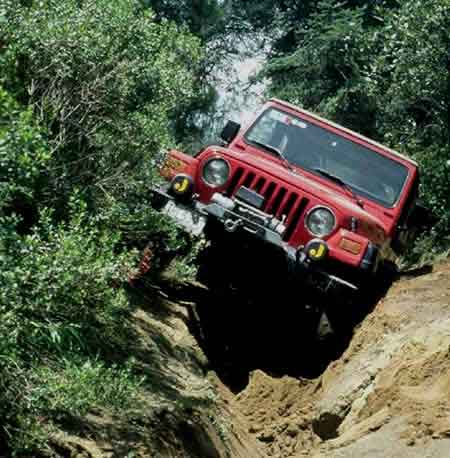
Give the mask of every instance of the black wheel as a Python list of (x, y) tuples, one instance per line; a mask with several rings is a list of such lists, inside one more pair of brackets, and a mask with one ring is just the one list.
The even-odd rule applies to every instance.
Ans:
[(399, 278), (400, 274), (399, 269), (397, 265), (394, 261), (384, 260), (380, 265), (376, 274), (376, 278), (378, 282), (382, 285), (387, 285), (388, 287), (395, 281)]

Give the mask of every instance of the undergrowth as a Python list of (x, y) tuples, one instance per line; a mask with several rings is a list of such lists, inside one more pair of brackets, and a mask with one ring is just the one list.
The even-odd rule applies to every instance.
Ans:
[(0, 3), (0, 392), (0, 455), (29, 456), (52, 455), (51, 433), (65, 418), (80, 417), (96, 407), (124, 413), (134, 405), (145, 378), (130, 361), (136, 339), (130, 322), (132, 307), (126, 286), (129, 272), (136, 267), (138, 250), (153, 239), (176, 250), (180, 245), (176, 230), (151, 208), (149, 197), (158, 155), (174, 142), (172, 123), (180, 108), (199, 95), (197, 70), (202, 56), (199, 40), (170, 23), (157, 23), (152, 12), (134, 0), (105, 1), (45, 0), (39, 2), (6, 0)]
[[(116, 237), (99, 231), (79, 210), (67, 224), (54, 225), (48, 215), (42, 215), (39, 224), (30, 234), (24, 235), (12, 232), (0, 241), (0, 336), (0, 415), (13, 456), (22, 456), (46, 450), (49, 430), (65, 416), (82, 416), (95, 407), (104, 407), (110, 410), (129, 408), (134, 403), (136, 390), (144, 380), (127, 361), (126, 353), (132, 336), (126, 322), (130, 307), (126, 291), (120, 287), (134, 259), (134, 254), (115, 254)], [(3, 227), (14, 226), (14, 221), (3, 218)]]

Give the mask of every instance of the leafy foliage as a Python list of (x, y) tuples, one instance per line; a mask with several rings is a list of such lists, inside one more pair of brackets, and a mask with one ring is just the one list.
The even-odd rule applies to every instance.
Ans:
[[(127, 330), (123, 323), (128, 309), (128, 300), (123, 289), (118, 287), (123, 279), (125, 270), (130, 268), (132, 257), (126, 253), (119, 255), (114, 252), (117, 241), (114, 236), (98, 231), (92, 221), (87, 220), (83, 209), (78, 209), (68, 224), (54, 225), (48, 215), (42, 215), (39, 225), (30, 234), (20, 235), (14, 231), (14, 222), (9, 218), (2, 218), (2, 236), (0, 240), (0, 279), (2, 286), (0, 294), (0, 394), (1, 405), (0, 414), (10, 434), (17, 430), (19, 437), (26, 433), (20, 429), (47, 409), (46, 405), (55, 403), (53, 397), (58, 396), (60, 407), (60, 415), (77, 412), (77, 405), (82, 401), (86, 407), (90, 401), (82, 389), (77, 392), (75, 387), (66, 386), (65, 390), (56, 392), (56, 378), (68, 377), (57, 370), (52, 376), (52, 369), (46, 367), (65, 365), (73, 372), (78, 364), (85, 377), (97, 377), (98, 390), (107, 390), (106, 383), (108, 379), (102, 371), (118, 378), (112, 386), (122, 383), (120, 368), (111, 372), (101, 360), (91, 365), (92, 358), (99, 356), (108, 362), (108, 355), (121, 350), (127, 338)], [(37, 392), (41, 393), (36, 399), (30, 400)], [(83, 383), (79, 378), (77, 384)]]
[[(12, 321), (2, 320), (3, 335), (15, 336), (13, 344), (19, 344), (24, 359), (34, 351), (44, 354), (48, 352), (94, 350), (98, 347), (113, 345), (118, 332), (114, 324), (126, 307), (127, 302), (123, 291), (110, 287), (122, 279), (121, 270), (129, 264), (124, 255), (114, 254), (115, 238), (107, 234), (102, 234), (89, 222), (78, 217), (67, 226), (54, 226), (47, 217), (41, 217), (39, 230), (35, 229), (31, 234), (12, 239), (2, 245), (2, 263), (0, 277), (3, 286), (0, 295), (0, 303), (3, 310), (13, 317)], [(22, 327), (27, 332), (17, 332)]]
[(0, 6), (0, 280), (0, 416), (2, 425), (0, 440), (7, 438), (11, 453), (21, 456), (50, 452), (46, 447), (52, 426), (67, 417), (83, 415), (95, 407), (126, 409), (133, 403), (142, 380), (127, 362), (131, 338), (127, 319), (131, 310), (129, 298), (123, 286), (137, 259), (135, 249), (153, 239), (163, 249), (180, 247), (184, 242), (172, 225), (151, 209), (148, 196), (159, 154), (174, 141), (174, 129), (181, 110), (201, 97), (198, 68), (203, 52), (199, 40), (175, 24), (157, 20), (152, 13), (134, 0), (105, 1), (49, 0), (20, 2), (5, 0)]
[(195, 77), (193, 71), (200, 54), (198, 43), (194, 38), (180, 33), (172, 24), (158, 25), (152, 18), (151, 13), (138, 10), (132, 1), (88, 1), (81, 4), (74, 0), (59, 1), (47, 0), (28, 7), (18, 7), (13, 1), (5, 12), (9, 20), (5, 32), (5, 41), (10, 43), (3, 55), (3, 67), (10, 71), (3, 73), (4, 85), (9, 91), (18, 88), (21, 101), (32, 106), (41, 123), (48, 131), (52, 162), (48, 168), (50, 183), (46, 197), (46, 202), (68, 197), (75, 186), (81, 190), (91, 205), (102, 206), (104, 196), (123, 197), (133, 186), (130, 182), (150, 183), (153, 156), (170, 144), (170, 116), (177, 108), (179, 101), (184, 102), (194, 96)]
[(44, 133), (35, 120), (31, 109), (23, 110), (11, 96), (0, 86), (0, 212), (10, 212), (14, 209), (21, 214), (28, 224), (33, 223), (33, 209), (35, 202), (39, 197), (39, 191), (46, 180), (45, 171), (50, 161), (51, 157)]
[(225, 12), (217, 0), (142, 0), (142, 5), (151, 8), (156, 14), (158, 20), (169, 19), (180, 25), (187, 26), (192, 33), (205, 41), (209, 41), (214, 37), (224, 32), (224, 21)]

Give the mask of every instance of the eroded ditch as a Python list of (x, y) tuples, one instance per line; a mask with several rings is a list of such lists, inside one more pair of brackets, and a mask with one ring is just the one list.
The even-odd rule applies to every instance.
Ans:
[[(421, 458), (431, 450), (429, 457), (449, 456), (450, 452), (449, 382), (450, 372), (450, 264), (446, 263), (431, 271), (410, 274), (394, 284), (384, 298), (381, 290), (371, 297), (366, 309), (360, 308), (355, 320), (360, 322), (353, 331), (327, 344), (310, 338), (307, 332), (307, 319), (289, 306), (291, 298), (280, 295), (262, 302), (242, 302), (234, 295), (214, 294), (198, 284), (159, 285), (166, 294), (161, 307), (177, 310), (184, 324), (184, 331), (175, 333), (170, 338), (181, 353), (177, 365), (184, 364), (186, 338), (201, 356), (201, 370), (195, 372), (205, 385), (215, 386), (214, 409), (205, 411), (208, 418), (212, 418), (214, 453), (205, 456), (243, 458), (259, 457), (292, 458), (306, 457), (323, 458), (362, 456), (372, 458), (406, 456)], [(153, 311), (155, 299), (149, 299), (149, 308)], [(231, 449), (226, 448), (229, 443), (235, 444)]]
[(450, 264), (445, 264), (436, 270), (409, 274), (394, 284), (385, 297), (386, 289), (377, 291), (359, 311), (354, 331), (326, 343), (312, 339), (304, 330), (307, 324), (306, 318), (289, 308), (289, 298), (279, 295), (277, 300), (243, 304), (235, 296), (215, 295), (195, 283), (169, 296), (189, 310), (189, 328), (207, 357), (210, 374), (216, 374), (217, 391), (224, 400), (224, 407), (232, 424), (238, 424), (249, 444), (256, 444), (254, 451), (243, 456), (299, 457), (402, 456), (422, 457), (425, 449), (436, 450), (435, 457), (446, 456), (450, 450), (450, 441), (446, 435), (450, 429), (448, 397), (450, 326)]
[[(190, 330), (208, 359), (212, 369), (232, 392), (237, 394), (247, 386), (250, 373), (255, 370), (260, 370), (274, 377), (288, 376), (297, 378), (316, 379), (321, 375), (331, 362), (339, 359), (350, 343), (354, 329), (374, 307), (378, 301), (386, 292), (388, 285), (385, 283), (376, 290), (364, 297), (360, 296), (358, 304), (342, 303), (331, 304), (332, 312), (328, 314), (336, 332), (325, 337), (317, 335), (317, 311), (303, 304), (301, 299), (278, 294), (252, 300), (247, 297), (242, 298), (236, 292), (216, 294), (205, 289), (195, 297), (190, 308)], [(332, 301), (338, 301), (331, 294), (328, 299)], [(338, 306), (342, 308), (342, 316), (339, 316)], [(332, 319), (341, 321), (335, 323)]]

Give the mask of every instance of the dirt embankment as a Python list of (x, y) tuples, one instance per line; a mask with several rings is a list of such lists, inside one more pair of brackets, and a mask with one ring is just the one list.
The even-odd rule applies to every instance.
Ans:
[(225, 399), (217, 390), (218, 379), (209, 370), (209, 364), (188, 327), (194, 320), (192, 316), (194, 301), (205, 292), (199, 285), (174, 285), (169, 282), (158, 287), (141, 285), (130, 292), (131, 301), (135, 308), (129, 323), (124, 323), (132, 328), (136, 340), (129, 349), (137, 370), (147, 378), (139, 391), (139, 404), (128, 411), (114, 414), (107, 411), (92, 412), (84, 418), (75, 418), (70, 423), (63, 424), (52, 434), (50, 456), (59, 456), (67, 458), (151, 458), (169, 457), (178, 458), (243, 458), (265, 456), (257, 440), (248, 433), (246, 425), (238, 413), (232, 412)]
[[(299, 457), (327, 458), (336, 457), (440, 457), (450, 456), (450, 262), (435, 267), (431, 273), (418, 276), (406, 276), (394, 284), (387, 295), (357, 329), (349, 347), (339, 359), (331, 364), (319, 378), (312, 380), (298, 380), (288, 377), (275, 379), (259, 371), (252, 372), (248, 387), (235, 398), (233, 407), (246, 418), (248, 432), (262, 444), (267, 455), (276, 458)], [(298, 352), (314, 350), (299, 347)]]
[[(437, 266), (428, 274), (405, 276), (394, 284), (387, 295), (357, 328), (347, 350), (320, 375), (314, 378), (276, 376), (255, 366), (244, 389), (233, 394), (218, 377), (193, 336), (203, 335), (195, 305), (209, 300), (207, 293), (198, 286), (165, 287), (137, 293), (134, 321), (137, 336), (135, 356), (149, 382), (142, 393), (142, 406), (137, 410), (119, 418), (100, 412), (85, 419), (81, 430), (60, 433), (56, 440), (65, 452), (60, 456), (97, 457), (251, 458), (265, 457), (286, 458), (292, 457), (333, 458), (359, 457), (372, 458), (422, 457), (437, 458), (450, 456), (450, 262)], [(295, 338), (290, 349), (291, 367), (303, 364), (305, 354), (316, 357), (315, 343), (299, 343), (296, 349)], [(234, 332), (227, 323), (227, 332)]]

